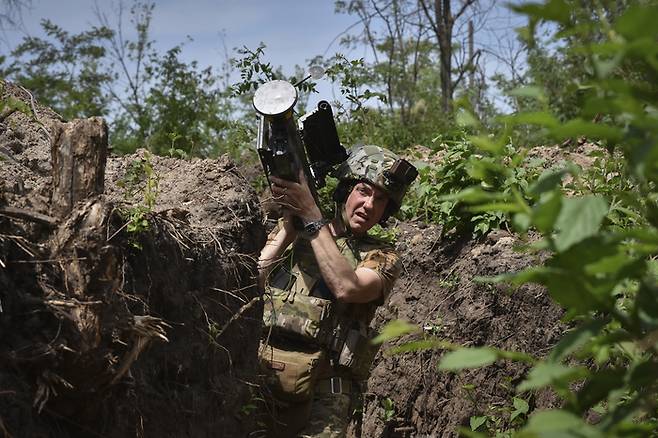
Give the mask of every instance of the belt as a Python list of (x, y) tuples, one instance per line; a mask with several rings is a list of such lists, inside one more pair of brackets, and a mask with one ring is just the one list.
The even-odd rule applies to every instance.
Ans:
[(316, 391), (321, 393), (342, 394), (350, 394), (358, 387), (351, 381), (353, 380), (344, 379), (340, 377), (332, 377), (327, 379), (319, 380), (316, 385)]

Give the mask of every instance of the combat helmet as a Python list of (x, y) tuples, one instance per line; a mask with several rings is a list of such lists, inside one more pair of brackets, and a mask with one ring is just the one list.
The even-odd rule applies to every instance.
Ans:
[(335, 174), (340, 181), (334, 193), (334, 200), (339, 203), (344, 203), (355, 184), (360, 181), (367, 182), (376, 186), (385, 192), (390, 199), (381, 221), (384, 222), (400, 208), (404, 195), (418, 173), (415, 167), (388, 149), (373, 145), (358, 145), (352, 147), (348, 152), (348, 158), (340, 165)]

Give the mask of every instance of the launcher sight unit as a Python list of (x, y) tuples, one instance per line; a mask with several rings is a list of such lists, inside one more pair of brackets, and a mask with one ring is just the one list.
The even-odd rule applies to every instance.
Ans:
[(253, 98), (253, 106), (260, 117), (257, 142), (257, 150), (264, 170), (270, 184), (270, 176), (275, 176), (280, 178), (298, 182), (300, 169), (304, 171), (310, 190), (317, 202), (317, 190), (325, 185), (325, 178), (336, 166), (347, 159), (347, 153), (344, 147), (340, 144), (331, 107), (327, 101), (321, 101), (314, 110), (300, 118), (298, 127), (295, 122), (294, 109), (298, 96), (297, 89), (287, 81), (273, 80), (262, 85), (257, 89)]

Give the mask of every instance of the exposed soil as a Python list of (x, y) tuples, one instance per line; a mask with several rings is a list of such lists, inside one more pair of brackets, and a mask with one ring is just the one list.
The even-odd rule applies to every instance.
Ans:
[[(545, 355), (566, 329), (560, 322), (562, 311), (554, 305), (544, 290), (536, 286), (525, 286), (513, 291), (504, 286), (474, 282), (475, 277), (517, 271), (529, 265), (534, 259), (517, 251), (516, 247), (523, 243), (505, 231), (494, 231), (482, 242), (470, 240), (441, 240), (439, 227), (419, 224), (400, 224), (403, 231), (399, 243), (405, 268), (387, 305), (378, 311), (375, 323), (378, 328), (392, 319), (402, 319), (418, 324), (425, 332), (420, 337), (431, 336), (465, 346), (494, 346), (503, 349), (526, 352), (540, 356)], [(502, 427), (508, 422), (512, 404), (513, 389), (524, 377), (528, 370), (525, 365), (504, 361), (484, 368), (457, 373), (439, 372), (436, 367), (444, 351), (424, 351), (394, 355), (386, 354), (386, 350), (393, 346), (419, 337), (413, 336), (385, 345), (378, 355), (365, 393), (362, 424), (352, 423), (351, 435), (372, 437), (457, 436), (459, 426), (468, 428), (470, 417), (486, 415), (500, 419)], [(551, 393), (524, 394), (531, 408), (553, 406), (558, 402)], [(388, 398), (392, 401), (395, 415), (387, 421), (383, 401)]]
[[(78, 205), (70, 215), (53, 226), (6, 215), (0, 217), (0, 431), (6, 436), (75, 437), (79, 436), (214, 437), (221, 431), (228, 436), (244, 436), (255, 426), (246, 408), (258, 394), (256, 360), (262, 313), (254, 285), (255, 259), (265, 238), (257, 197), (229, 159), (184, 161), (157, 157), (149, 158), (159, 179), (157, 203), (148, 216), (148, 230), (138, 234), (127, 233), (125, 212), (142, 197), (144, 181), (136, 181), (137, 195), (126, 200), (118, 184), (132, 163), (145, 158), (143, 151), (133, 156), (109, 157), (105, 177), (105, 194)], [(28, 92), (6, 83), (4, 99), (10, 95), (34, 106), (37, 117), (17, 111), (4, 118), (0, 127), (0, 207), (22, 208), (33, 214), (50, 214), (51, 194), (50, 136), (62, 122), (53, 112), (32, 103)], [(85, 285), (82, 295), (72, 287), (71, 271), (83, 273), (78, 283)]]
[[(55, 225), (0, 213), (0, 436), (84, 437), (162, 437), (247, 436), (259, 427), (253, 409), (261, 395), (256, 364), (262, 310), (253, 279), (256, 257), (264, 241), (263, 213), (255, 192), (231, 160), (183, 160), (148, 156), (143, 150), (131, 156), (107, 158), (104, 193), (78, 205), (72, 214)], [(374, 324), (378, 327), (398, 317), (419, 324), (424, 333), (462, 345), (489, 345), (544, 356), (565, 329), (560, 320), (562, 313), (540, 287), (525, 286), (516, 290), (474, 282), (475, 277), (519, 270), (533, 262), (535, 257), (515, 250), (523, 241), (501, 230), (482, 240), (440, 238), (439, 227), (402, 222), (399, 246), (405, 268), (387, 304), (379, 309)], [(487, 414), (507, 423), (514, 387), (527, 373), (528, 367), (508, 361), (458, 374), (439, 372), (436, 367), (444, 351), (425, 351), (396, 355), (385, 354), (387, 349), (414, 337), (386, 344), (376, 359), (364, 398), (362, 423), (353, 422), (350, 436), (378, 437), (455, 436), (459, 426), (468, 426), (470, 416)], [(63, 122), (53, 111), (35, 105), (37, 117), (17, 111), (0, 121), (0, 205), (50, 215), (52, 191), (50, 145), (52, 135)], [(134, 165), (148, 161), (159, 176), (157, 202), (148, 216), (149, 230), (136, 234), (126, 231), (126, 211), (143, 200), (144, 181), (137, 182), (133, 196), (117, 185)], [(533, 407), (551, 407), (558, 401), (549, 391), (523, 395)], [(29, 93), (7, 83), (3, 98), (10, 94), (32, 106)], [(76, 280), (85, 286), (83, 296), (70, 287), (72, 267), (87, 274)], [(395, 413), (387, 416), (381, 401), (391, 399)], [(251, 165), (246, 173), (256, 177)]]

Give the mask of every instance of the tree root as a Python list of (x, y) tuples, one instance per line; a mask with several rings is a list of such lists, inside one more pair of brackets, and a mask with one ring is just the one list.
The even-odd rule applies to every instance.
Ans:
[(24, 209), (13, 207), (4, 206), (0, 208), (0, 215), (34, 222), (51, 227), (55, 227), (58, 223), (57, 219), (50, 216), (35, 212)]

